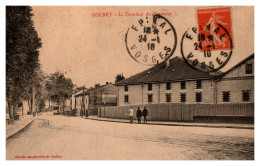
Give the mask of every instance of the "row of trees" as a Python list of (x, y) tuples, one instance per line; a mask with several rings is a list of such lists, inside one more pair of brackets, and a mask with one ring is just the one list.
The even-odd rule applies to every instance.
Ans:
[[(6, 9), (6, 99), (8, 106), (8, 110), (10, 119), (13, 120), (17, 109), (23, 101), (28, 101), (29, 109), (31, 113), (38, 111), (44, 106), (46, 100), (52, 101), (64, 105), (64, 101), (69, 98), (73, 91), (73, 84), (71, 79), (65, 78), (64, 74), (57, 72), (53, 74), (49, 75), (44, 74), (39, 63), (39, 50), (42, 46), (41, 40), (38, 36), (37, 32), (34, 27), (32, 19), (33, 14), (32, 12), (32, 8), (28, 6), (7, 6)], [(116, 76), (116, 82), (124, 79), (123, 73)]]
[[(22, 100), (30, 98), (29, 93), (35, 93), (36, 87), (40, 86), (40, 82), (39, 77), (41, 80), (41, 72), (39, 61), (39, 53), (38, 49), (42, 46), (41, 40), (38, 36), (36, 31), (35, 31), (31, 17), (33, 16), (31, 7), (21, 6), (7, 6), (6, 9), (6, 98), (8, 105), (10, 119), (14, 119), (14, 112), (17, 108), (18, 105)], [(32, 102), (34, 102), (34, 98), (31, 98)]]
[(31, 6), (7, 6), (6, 9), (6, 98), (10, 120), (12, 121), (18, 107), (22, 101), (28, 101), (29, 105), (29, 111), (34, 112), (42, 106), (46, 100), (54, 101), (60, 104), (63, 101), (72, 93), (73, 85), (71, 79), (65, 78), (63, 74), (57, 72), (48, 76), (41, 71), (41, 66), (39, 62), (39, 50), (42, 46), (41, 40), (38, 36), (33, 24), (32, 17), (33, 15)]

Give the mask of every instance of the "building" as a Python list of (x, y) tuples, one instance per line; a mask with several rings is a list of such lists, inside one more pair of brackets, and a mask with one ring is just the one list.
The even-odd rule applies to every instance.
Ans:
[(220, 79), (216, 82), (217, 86), (217, 103), (253, 103), (254, 101), (254, 54), (251, 55), (233, 67), (231, 68), (221, 75)]
[(76, 109), (77, 111), (77, 113), (75, 114), (80, 115), (80, 112), (83, 107), (84, 104), (85, 108), (85, 109), (89, 109), (89, 95), (87, 93), (87, 89), (85, 88), (83, 89), (82, 89), (74, 94), (72, 94), (71, 99), (71, 103), (72, 109)]
[(117, 87), (113, 84), (107, 82), (105, 85), (97, 85), (93, 88), (82, 90), (72, 95), (72, 108), (76, 108), (79, 115), (80, 109), (81, 109), (83, 104), (85, 104), (85, 108), (89, 111), (89, 115), (97, 115), (97, 109), (102, 106), (116, 106), (117, 104)]
[(118, 105), (121, 106), (147, 104), (176, 103), (195, 104), (207, 104), (230, 103), (254, 102), (254, 74), (253, 70), (254, 58), (254, 54), (253, 54), (224, 73), (220, 72), (214, 73), (209, 73), (197, 70), (194, 69), (187, 65), (183, 59), (179, 57), (174, 58), (169, 60), (169, 63), (161, 63), (149, 69), (117, 83), (118, 89)]
[(105, 85), (98, 86), (100, 85), (95, 86), (95, 88), (92, 88), (88, 90), (88, 93), (90, 97), (90, 106), (103, 106), (101, 105), (110, 106), (116, 106), (117, 104), (117, 87), (113, 84), (107, 82)]

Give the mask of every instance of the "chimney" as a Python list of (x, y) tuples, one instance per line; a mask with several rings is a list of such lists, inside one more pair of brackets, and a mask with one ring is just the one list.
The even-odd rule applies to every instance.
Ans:
[(167, 68), (170, 64), (169, 59), (165, 61), (165, 68)]

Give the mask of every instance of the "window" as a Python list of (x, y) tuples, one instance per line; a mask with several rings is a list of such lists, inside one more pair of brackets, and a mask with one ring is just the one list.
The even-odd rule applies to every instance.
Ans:
[(172, 93), (171, 95), (171, 93), (166, 93), (166, 102), (171, 102)]
[(180, 96), (180, 102), (186, 102), (186, 93), (181, 93)]
[(223, 102), (230, 102), (230, 91), (224, 91), (222, 92)]
[(152, 89), (152, 83), (148, 83), (148, 91), (151, 91)]
[(124, 95), (124, 102), (127, 103), (129, 102), (129, 95)]
[(167, 82), (166, 85), (166, 90), (171, 90), (171, 82)]
[(202, 102), (202, 93), (200, 92), (196, 92), (196, 99), (195, 97), (196, 102)]
[(240, 93), (242, 94), (241, 101), (247, 102), (245, 101), (250, 101), (250, 90), (244, 90)]
[(197, 82), (196, 80), (196, 89), (202, 89), (202, 81), (198, 80)]
[(125, 85), (124, 88), (125, 91), (128, 91), (128, 85)]
[(148, 94), (148, 102), (153, 102), (153, 94)]
[(252, 74), (252, 64), (246, 64), (246, 74)]
[(180, 85), (181, 89), (186, 89), (186, 82), (185, 81), (181, 81)]

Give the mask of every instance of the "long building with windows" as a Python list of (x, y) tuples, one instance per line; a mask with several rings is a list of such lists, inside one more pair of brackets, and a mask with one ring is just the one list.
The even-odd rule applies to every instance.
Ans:
[(168, 63), (161, 63), (149, 69), (117, 83), (118, 91), (118, 105), (122, 106), (144, 104), (176, 103), (197, 104), (207, 104), (230, 103), (254, 103), (254, 53), (224, 73), (220, 72), (214, 73), (209, 73), (197, 70), (194, 69), (187, 65), (183, 59), (179, 57), (171, 58)]

